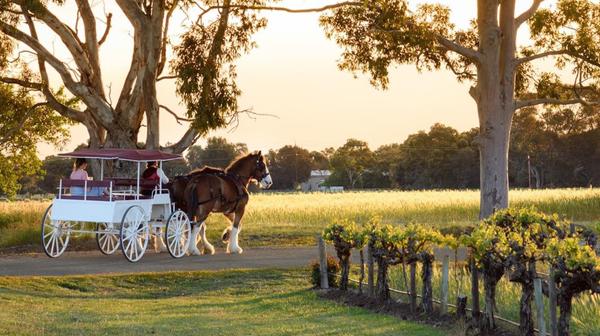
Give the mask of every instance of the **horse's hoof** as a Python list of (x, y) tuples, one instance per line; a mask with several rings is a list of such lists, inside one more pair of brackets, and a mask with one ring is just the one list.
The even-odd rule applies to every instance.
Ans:
[(188, 252), (190, 255), (194, 255), (198, 256), (202, 255), (201, 251), (197, 249), (192, 249), (190, 252), (188, 249)]
[(214, 255), (215, 253), (215, 248), (212, 246), (205, 246), (202, 252), (206, 255)]
[(241, 254), (243, 253), (243, 249), (242, 248), (238, 246), (239, 247), (228, 248), (227, 253), (232, 254)]

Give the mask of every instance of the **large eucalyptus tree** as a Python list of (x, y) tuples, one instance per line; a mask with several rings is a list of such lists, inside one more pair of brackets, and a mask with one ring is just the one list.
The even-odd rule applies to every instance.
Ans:
[[(100, 48), (104, 47), (113, 24), (113, 14), (99, 14), (100, 9), (90, 0), (31, 0), (0, 0), (0, 37), (9, 38), (19, 49), (18, 55), (33, 55), (36, 66), (30, 69), (23, 61), (19, 70), (14, 66), (0, 73), (0, 82), (16, 85), (39, 93), (40, 101), (70, 120), (85, 125), (89, 135), (89, 143), (92, 148), (107, 147), (134, 148), (143, 142), (148, 149), (159, 149), (159, 111), (163, 110), (173, 115), (177, 120), (189, 122), (190, 127), (177, 142), (162, 149), (179, 154), (209, 130), (225, 125), (238, 114), (237, 98), (241, 92), (235, 83), (236, 74), (234, 62), (240, 55), (253, 47), (251, 35), (267, 23), (246, 9), (228, 7), (233, 0), (116, 0), (116, 5), (131, 26), (132, 32), (129, 36), (119, 31), (119, 39), (130, 39), (133, 48), (128, 69), (117, 99), (113, 104), (103, 72), (109, 63), (100, 57)], [(157, 82), (164, 79), (176, 79), (177, 92), (187, 105), (187, 115), (181, 117), (159, 102), (157, 96)], [(178, 10), (191, 16), (178, 45), (170, 49), (169, 34), (174, 25), (181, 25), (170, 20)], [(78, 107), (64, 105), (53, 92), (61, 86), (80, 103)], [(66, 49), (66, 55), (54, 53), (56, 46), (50, 41), (41, 39), (40, 30), (51, 32), (60, 45), (57, 49)], [(237, 4), (262, 5), (262, 0), (237, 0)], [(58, 83), (51, 83), (49, 72), (52, 68), (59, 76)], [(145, 126), (147, 130), (145, 139), (138, 139), (140, 129)], [(70, 14), (72, 18), (68, 24), (64, 19)], [(170, 64), (170, 73), (164, 73)]]
[[(415, 64), (420, 71), (447, 67), (460, 79), (473, 82), (469, 93), (476, 103), (480, 129), (478, 141), (480, 149), (481, 217), (488, 217), (494, 210), (508, 207), (508, 154), (511, 123), (515, 111), (522, 108), (543, 105), (555, 106), (580, 104), (593, 109), (592, 101), (597, 101), (600, 55), (600, 5), (597, 1), (585, 0), (531, 1), (527, 10), (517, 13), (515, 0), (479, 0), (472, 5), (477, 7), (477, 14), (469, 30), (459, 30), (450, 20), (450, 9), (438, 4), (422, 4), (411, 10), (411, 0), (364, 0), (338, 7), (323, 16), (321, 21), (329, 37), (334, 38), (343, 49), (342, 59), (339, 65), (341, 69), (369, 73), (373, 85), (387, 88), (389, 68), (394, 64)], [(547, 58), (553, 59), (556, 68), (545, 72), (539, 70), (538, 63)], [(517, 37), (528, 22), (531, 35), (530, 42), (520, 43), (529, 39)], [(569, 82), (564, 82), (560, 79), (568, 78)]]

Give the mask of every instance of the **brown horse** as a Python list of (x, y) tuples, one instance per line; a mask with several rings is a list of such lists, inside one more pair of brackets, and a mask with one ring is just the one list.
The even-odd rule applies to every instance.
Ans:
[(228, 242), (227, 253), (242, 253), (243, 249), (239, 247), (238, 239), (241, 228), (241, 222), (249, 197), (247, 187), (252, 180), (259, 181), (261, 188), (269, 188), (273, 183), (263, 155), (259, 152), (243, 156), (235, 160), (224, 170), (218, 168), (208, 167), (192, 171), (188, 175), (175, 178), (172, 183), (168, 186), (173, 199), (177, 207), (187, 212), (189, 217), (194, 220), (195, 224), (193, 228), (188, 249), (189, 254), (198, 255), (202, 252), (197, 248), (198, 237), (202, 243), (203, 252), (214, 254), (214, 248), (206, 238), (206, 229), (205, 220), (211, 212), (221, 212), (232, 222), (232, 227), (226, 229), (223, 235), (223, 240)]

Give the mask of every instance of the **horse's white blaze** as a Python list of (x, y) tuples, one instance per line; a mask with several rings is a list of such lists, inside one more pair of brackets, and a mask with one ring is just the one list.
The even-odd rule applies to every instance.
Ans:
[(260, 181), (260, 186), (265, 189), (270, 187), (273, 183), (271, 176), (267, 167), (264, 168), (266, 169), (265, 171), (267, 175)]
[(198, 235), (200, 230), (200, 227), (201, 226), (197, 225), (193, 227), (191, 236), (189, 240), (188, 249), (188, 253), (192, 255), (201, 255), (201, 253), (196, 246), (197, 242)]
[(238, 228), (233, 227), (231, 231), (231, 234), (229, 240), (228, 249), (227, 249), (229, 253), (236, 253), (241, 254), (244, 250), (239, 246), (238, 241), (238, 236), (239, 232)]
[(200, 236), (204, 251), (208, 251), (208, 254), (213, 255), (215, 254), (215, 249), (213, 245), (207, 240), (206, 233), (206, 225), (204, 221), (200, 226)]

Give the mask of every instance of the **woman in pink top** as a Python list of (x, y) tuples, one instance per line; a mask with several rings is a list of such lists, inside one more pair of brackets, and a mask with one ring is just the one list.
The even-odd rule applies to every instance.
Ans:
[[(86, 170), (88, 165), (85, 158), (77, 158), (75, 162), (73, 170), (70, 176), (70, 179), (75, 180), (89, 180), (88, 174)], [(99, 196), (103, 194), (101, 188), (94, 187), (96, 188), (88, 188), (87, 195), (90, 196)], [(84, 196), (84, 187), (71, 187), (71, 195), (78, 196)]]

